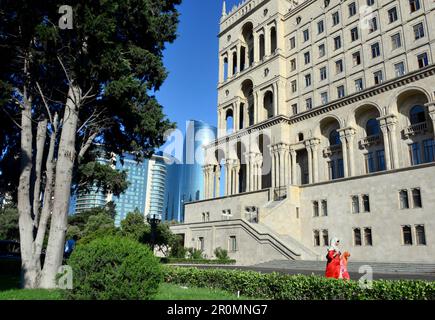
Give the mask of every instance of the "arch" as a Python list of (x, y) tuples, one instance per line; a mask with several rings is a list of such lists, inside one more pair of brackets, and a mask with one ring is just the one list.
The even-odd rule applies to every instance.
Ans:
[(325, 133), (325, 128), (332, 124), (338, 129), (344, 127), (344, 121), (337, 116), (332, 114), (329, 114), (324, 116), (319, 120), (318, 125), (315, 129), (314, 136), (321, 136), (328, 137), (329, 135), (329, 131)]
[(270, 50), (271, 50), (270, 54), (274, 54), (277, 48), (277, 35), (276, 28), (274, 25), (270, 30)]
[(246, 110), (247, 115), (247, 119), (245, 120), (249, 126), (253, 125), (255, 120), (254, 115), (255, 110), (254, 109), (254, 102), (253, 85), (253, 81), (249, 78), (245, 80), (244, 80), (241, 85), (241, 94), (242, 96), (245, 100), (246, 104), (244, 107)]
[(396, 92), (392, 94), (388, 100), (387, 111), (389, 113), (393, 113), (400, 112), (399, 107), (399, 102), (413, 95), (424, 95), (426, 101), (431, 101), (431, 94), (424, 88), (416, 86), (407, 86), (409, 87), (402, 88)]
[[(359, 135), (362, 139), (362, 137), (376, 135), (380, 134), (380, 130), (379, 125), (377, 118), (381, 117), (381, 112), (379, 108), (376, 104), (370, 103), (365, 104), (361, 104), (354, 109), (353, 115), (354, 119), (353, 120), (355, 123), (357, 128), (359, 128)], [(377, 133), (372, 133), (377, 131)]]
[(265, 118), (268, 119), (274, 116), (274, 99), (272, 91), (268, 90), (264, 95), (263, 100), (263, 106), (264, 110), (263, 111), (265, 114)]
[(247, 58), (248, 66), (252, 65), (254, 61), (254, 45), (253, 28), (253, 24), (251, 21), (247, 21), (242, 27), (241, 32), (242, 38), (246, 46), (246, 51), (244, 55), (244, 58), (247, 54)]

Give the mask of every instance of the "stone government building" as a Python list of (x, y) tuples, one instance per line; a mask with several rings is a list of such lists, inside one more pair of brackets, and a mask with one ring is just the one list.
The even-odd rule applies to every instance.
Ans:
[(205, 147), (206, 161), (204, 172), (205, 199), (185, 204), (185, 223), (172, 227), (173, 232), (184, 235), (185, 246), (202, 249), (207, 257), (213, 257), (216, 246), (228, 249), (230, 256), (242, 264), (253, 264), (276, 259), (324, 260), (329, 238), (340, 237), (343, 249), (350, 250), (354, 261), (405, 262), (435, 262), (435, 0), (246, 0), (227, 13), (224, 2), (219, 35), (218, 139)]

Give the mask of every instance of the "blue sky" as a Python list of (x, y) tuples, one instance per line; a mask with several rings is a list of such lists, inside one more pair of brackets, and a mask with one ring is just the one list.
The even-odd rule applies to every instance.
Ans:
[[(217, 122), (217, 93), (218, 69), (218, 43), (219, 21), (222, 10), (222, 0), (184, 0), (178, 8), (180, 15), (180, 23), (177, 32), (178, 36), (174, 43), (168, 45), (164, 53), (164, 63), (170, 74), (156, 95), (157, 99), (164, 107), (164, 112), (171, 121), (177, 122), (178, 128), (185, 132), (185, 121), (192, 119), (203, 121), (216, 126)], [(240, 0), (227, 0), (227, 11)]]

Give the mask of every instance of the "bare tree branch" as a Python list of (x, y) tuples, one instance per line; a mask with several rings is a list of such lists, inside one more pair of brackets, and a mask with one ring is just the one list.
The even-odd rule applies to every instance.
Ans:
[(47, 133), (47, 120), (46, 118), (41, 121), (38, 124), (36, 136), (36, 152), (35, 165), (34, 169), (35, 171), (35, 175), (33, 201), (34, 225), (37, 228), (38, 223), (40, 207), (41, 185), (41, 180), (42, 162), (44, 153), (46, 137)]
[(36, 87), (37, 85), (38, 90), (43, 101), (43, 103), (47, 111), (48, 116), (50, 120), (50, 123), (53, 124), (53, 119), (48, 105), (46, 101), (45, 96), (43, 93), (41, 88), (38, 82), (36, 82)]

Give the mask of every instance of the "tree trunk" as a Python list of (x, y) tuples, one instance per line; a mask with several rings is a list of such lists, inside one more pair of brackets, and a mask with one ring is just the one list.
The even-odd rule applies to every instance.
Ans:
[(23, 109), (21, 113), (21, 164), (18, 191), (19, 230), (20, 234), (20, 244), (22, 264), (22, 284), (24, 288), (32, 288), (37, 287), (40, 270), (35, 262), (33, 251), (33, 220), (31, 216), (32, 211), (30, 197), (30, 187), (32, 167), (32, 126), (31, 99), (27, 95), (26, 87), (23, 91)]
[(67, 230), (67, 220), (73, 169), (76, 152), (75, 146), (78, 121), (78, 114), (81, 101), (81, 89), (71, 83), (68, 94), (63, 121), (63, 125), (59, 143), (58, 158), (57, 156), (53, 205), (47, 250), (42, 275), (40, 286), (43, 288), (54, 288), (56, 285), (55, 278), (59, 268), (62, 264), (66, 230)]
[(35, 171), (35, 176), (33, 201), (33, 205), (34, 225), (37, 229), (39, 220), (40, 208), (41, 184), (41, 177), (42, 163), (47, 131), (47, 126), (48, 120), (44, 119), (38, 123), (36, 141), (36, 148)]

